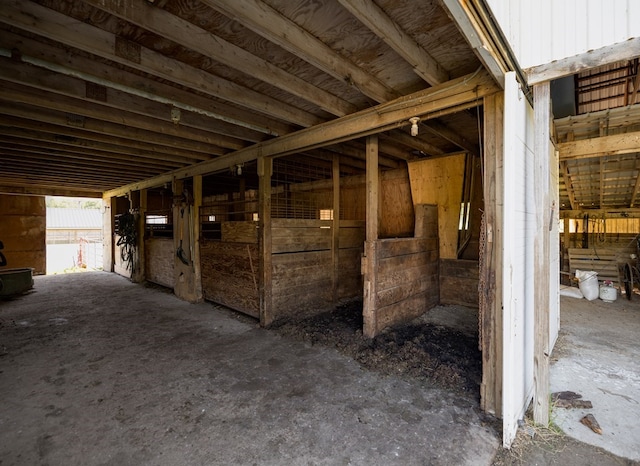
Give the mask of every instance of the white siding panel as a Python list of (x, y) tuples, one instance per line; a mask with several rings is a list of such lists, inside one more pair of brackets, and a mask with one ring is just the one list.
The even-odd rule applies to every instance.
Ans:
[(504, 186), (503, 305), (503, 444), (508, 447), (515, 437), (518, 419), (521, 419), (532, 396), (533, 382), (533, 233), (535, 222), (533, 199), (533, 151), (533, 111), (517, 84), (514, 73), (508, 73), (505, 78), (504, 143)]
[(536, 1), (488, 0), (489, 5), (509, 42), (522, 68), (549, 63), (556, 60), (584, 53), (588, 51), (621, 42), (634, 37), (640, 37), (640, 0), (540, 0)]

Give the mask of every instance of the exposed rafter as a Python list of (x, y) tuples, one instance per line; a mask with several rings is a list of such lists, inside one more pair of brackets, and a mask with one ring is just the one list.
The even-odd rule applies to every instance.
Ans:
[(449, 76), (446, 70), (410, 36), (398, 27), (396, 23), (380, 8), (374, 2), (366, 0), (339, 0), (340, 4), (380, 37), (409, 63), (413, 66), (415, 72), (431, 85), (439, 84), (447, 81)]

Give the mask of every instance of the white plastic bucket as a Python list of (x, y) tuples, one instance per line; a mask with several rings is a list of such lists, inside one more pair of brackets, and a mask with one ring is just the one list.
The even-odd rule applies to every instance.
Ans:
[(611, 286), (600, 286), (599, 292), (599, 296), (601, 300), (608, 303), (613, 302), (617, 299), (617, 290), (615, 287)]

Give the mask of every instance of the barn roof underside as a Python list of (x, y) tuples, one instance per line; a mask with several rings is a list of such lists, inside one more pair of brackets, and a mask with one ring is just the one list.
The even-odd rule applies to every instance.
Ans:
[[(0, 11), (0, 192), (100, 196), (103, 192), (214, 159), (228, 157), (240, 150), (370, 108), (479, 71), (482, 64), (438, 0), (416, 2), (332, 0), (255, 0), (235, 3), (224, 0), (132, 0), (124, 3), (118, 0), (7, 0)], [(380, 132), (380, 162), (383, 168), (396, 168), (407, 160), (465, 151), (479, 154), (479, 110), (468, 108), (420, 122), (418, 137), (410, 137), (410, 122)], [(297, 156), (325, 165), (337, 154), (344, 170), (351, 173), (364, 171), (364, 142), (362, 137), (304, 151)]]
[[(254, 0), (238, 2), (223, 0), (82, 0), (6, 0), (0, 12), (0, 191), (33, 194), (101, 196), (104, 192), (178, 172), (216, 160), (220, 162), (211, 173), (230, 173), (240, 152), (351, 115), (355, 115), (479, 72), (483, 65), (461, 30), (458, 13), (450, 11), (451, 0), (402, 1), (388, 0)], [(634, 209), (638, 203), (640, 167), (638, 152), (626, 149), (589, 156), (579, 142), (608, 136), (610, 144), (628, 144), (640, 128), (638, 59), (632, 58), (573, 75), (573, 113), (556, 120), (555, 140), (575, 152), (560, 159), (560, 209), (578, 211), (588, 209)], [(381, 168), (401, 167), (407, 160), (465, 152), (480, 154), (481, 109), (467, 105), (455, 111), (430, 116), (424, 108), (417, 138), (410, 136), (410, 121), (379, 127)], [(356, 133), (292, 153), (309, 164), (325, 167), (338, 155), (343, 173), (364, 173), (364, 137)]]

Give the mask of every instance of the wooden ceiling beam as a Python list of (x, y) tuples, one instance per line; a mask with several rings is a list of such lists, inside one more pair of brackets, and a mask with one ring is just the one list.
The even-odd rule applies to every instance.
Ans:
[(528, 84), (532, 85), (547, 81), (549, 81), (576, 74), (586, 70), (621, 61), (629, 60), (631, 58), (640, 56), (640, 37), (636, 37), (616, 44), (589, 51), (585, 53), (562, 59), (556, 60), (550, 63), (532, 67), (525, 70)]
[[(126, 174), (120, 177), (114, 176), (109, 177), (104, 175), (96, 174), (91, 174), (87, 175), (71, 169), (60, 169), (56, 175), (51, 174), (50, 167), (45, 167), (34, 163), (28, 174), (23, 177), (27, 179), (41, 179), (56, 182), (58, 186), (67, 186), (73, 184), (85, 184), (89, 186), (97, 185), (101, 186), (108, 185), (112, 186), (118, 183), (127, 182), (135, 182), (136, 177)], [(3, 161), (0, 164), (5, 175), (10, 174), (15, 177), (25, 174), (20, 163), (18, 167), (8, 161)], [(59, 181), (62, 174), (65, 178), (64, 184)]]
[[(422, 152), (427, 155), (436, 156), (445, 154), (445, 151), (431, 144), (417, 136), (414, 137), (400, 130), (393, 130), (388, 133), (388, 138), (389, 142), (396, 142), (413, 149)], [(417, 157), (408, 152), (407, 152), (404, 159), (408, 161)]]
[(354, 86), (361, 92), (377, 102), (382, 103), (396, 98), (401, 95), (378, 79), (339, 54), (313, 35), (260, 0), (245, 0), (241, 2), (231, 2), (224, 0), (201, 0), (206, 4), (309, 63), (326, 73), (350, 86)]
[(440, 84), (449, 80), (449, 74), (440, 64), (409, 35), (405, 32), (379, 7), (373, 2), (369, 0), (338, 0), (340, 4), (400, 55), (413, 67), (415, 73), (431, 85)]
[(130, 128), (135, 128), (153, 132), (196, 141), (207, 145), (209, 154), (216, 155), (223, 155), (229, 151), (217, 145), (218, 139), (212, 134), (162, 121), (124, 111), (114, 112), (102, 105), (60, 95), (53, 95), (44, 91), (11, 84), (5, 81), (0, 81), (0, 99), (13, 103), (20, 103), (69, 113), (76, 116), (89, 117), (112, 123), (122, 124)]
[(560, 160), (574, 160), (626, 154), (640, 152), (640, 131), (632, 132), (581, 140), (559, 143), (558, 148), (560, 156)]
[(275, 157), (323, 147), (359, 138), (405, 125), (410, 117), (419, 116), (426, 119), (435, 118), (473, 107), (485, 96), (495, 93), (499, 89), (491, 76), (483, 70), (479, 70), (474, 73), (455, 79), (443, 84), (362, 111), (284, 136), (267, 141), (210, 161), (201, 162), (188, 168), (173, 171), (152, 179), (105, 192), (105, 197), (114, 196), (130, 191), (142, 189), (171, 181), (174, 177), (179, 179), (214, 172), (237, 163), (244, 163), (262, 157)]
[(7, 124), (22, 127), (34, 128), (40, 131), (48, 131), (50, 125), (60, 128), (61, 134), (67, 134), (64, 129), (71, 130), (70, 134), (75, 134), (79, 131), (86, 133), (88, 139), (111, 142), (109, 138), (113, 137), (131, 147), (144, 148), (158, 153), (158, 158), (165, 160), (173, 160), (173, 157), (177, 157), (201, 161), (210, 159), (212, 154), (212, 146), (184, 138), (180, 138), (148, 130), (144, 130), (104, 121), (88, 117), (83, 118), (81, 122), (75, 121), (67, 114), (55, 110), (29, 106), (13, 102), (5, 102), (1, 101), (3, 114), (0, 114), (0, 122), (5, 117), (10, 118)]
[(22, 61), (30, 57), (66, 69), (71, 73), (79, 72), (80, 74), (93, 76), (102, 81), (113, 82), (113, 86), (124, 86), (134, 89), (143, 90), (147, 93), (169, 99), (194, 108), (194, 112), (215, 114), (226, 117), (235, 122), (245, 122), (248, 127), (264, 127), (263, 133), (275, 136), (289, 133), (300, 128), (283, 122), (282, 118), (277, 119), (265, 113), (260, 113), (256, 110), (251, 111), (229, 104), (211, 96), (205, 96), (145, 77), (84, 56), (78, 53), (73, 53), (68, 47), (64, 48), (56, 47), (44, 42), (16, 34), (5, 28), (0, 31), (0, 45), (9, 50), (18, 51)]
[(48, 141), (60, 143), (70, 146), (84, 147), (110, 153), (112, 157), (128, 158), (133, 157), (149, 159), (149, 163), (154, 163), (178, 166), (183, 166), (198, 162), (201, 158), (195, 158), (188, 152), (184, 151), (179, 156), (172, 153), (166, 153), (166, 148), (145, 143), (134, 144), (134, 141), (80, 130), (75, 128), (65, 127), (8, 116), (0, 115), (0, 134), (40, 141)]
[(121, 117), (120, 112), (146, 117), (156, 120), (155, 125), (164, 125), (166, 131), (166, 125), (178, 126), (204, 132), (207, 136), (208, 142), (219, 146), (223, 148), (237, 150), (248, 145), (239, 138), (244, 132), (247, 141), (256, 142), (264, 139), (261, 134), (242, 128), (236, 127), (232, 132), (235, 136), (229, 136), (218, 130), (224, 123), (208, 117), (177, 109), (179, 113), (179, 123), (173, 123), (172, 118), (172, 112), (176, 108), (169, 105), (156, 102), (123, 92), (101, 86), (97, 90), (101, 95), (91, 95), (92, 85), (84, 80), (60, 74), (28, 64), (5, 58), (0, 58), (0, 79), (21, 87), (25, 86), (54, 94), (57, 102), (57, 95), (78, 99), (84, 102), (91, 102), (101, 107), (102, 112), (115, 114), (115, 118)]
[(168, 170), (178, 168), (186, 164), (180, 164), (156, 160), (150, 155), (140, 157), (139, 155), (128, 154), (124, 151), (115, 152), (106, 152), (93, 147), (77, 143), (61, 142), (51, 136), (44, 138), (40, 135), (36, 134), (28, 134), (28, 138), (24, 138), (19, 132), (12, 132), (11, 129), (5, 130), (0, 129), (0, 142), (7, 144), (14, 144), (24, 148), (32, 147), (37, 150), (49, 150), (64, 153), (69, 157), (79, 160), (89, 161), (99, 163), (105, 160), (110, 164), (124, 167), (128, 166), (136, 168), (142, 165), (153, 166), (161, 170)]
[(0, 193), (27, 195), (50, 196), (79, 197), (98, 198), (99, 200), (102, 196), (102, 192), (95, 189), (69, 188), (65, 188), (58, 186), (33, 186), (33, 184), (26, 186), (9, 184), (8, 182), (0, 177)]
[(117, 44), (124, 41), (110, 33), (34, 3), (17, 0), (6, 0), (0, 10), (0, 22), (47, 38), (143, 72), (184, 86), (191, 89), (304, 127), (312, 126), (322, 121), (320, 118), (290, 105), (206, 72), (140, 46), (136, 46), (139, 53), (134, 60), (116, 54)]
[(608, 218), (640, 218), (640, 208), (612, 207), (596, 209), (583, 209), (561, 210), (559, 212), (559, 217), (562, 219), (566, 218), (579, 219), (581, 220), (586, 215), (604, 215)]
[(20, 163), (23, 167), (28, 164), (29, 169), (25, 172), (30, 172), (36, 164), (49, 169), (51, 174), (56, 174), (62, 169), (68, 169), (83, 173), (89, 173), (101, 175), (119, 176), (125, 173), (134, 179), (146, 178), (163, 172), (163, 169), (156, 169), (141, 165), (124, 164), (115, 162), (81, 159), (77, 155), (58, 150), (48, 150), (31, 146), (27, 147), (16, 144), (10, 144), (3, 141), (0, 144), (0, 152), (4, 162)]
[(336, 116), (343, 116), (358, 110), (354, 105), (322, 89), (317, 87), (265, 60), (246, 51), (199, 27), (160, 8), (152, 6), (144, 0), (129, 0), (125, 8), (120, 0), (85, 0), (85, 3), (144, 29), (152, 32), (216, 61), (269, 84), (315, 105)]
[(432, 121), (421, 123), (425, 128), (432, 133), (441, 137), (456, 145), (460, 148), (473, 154), (479, 157), (480, 151), (479, 144), (469, 141), (454, 130), (445, 124), (437, 121)]

